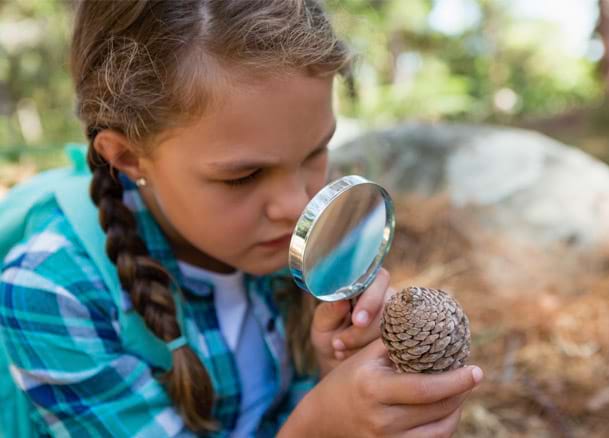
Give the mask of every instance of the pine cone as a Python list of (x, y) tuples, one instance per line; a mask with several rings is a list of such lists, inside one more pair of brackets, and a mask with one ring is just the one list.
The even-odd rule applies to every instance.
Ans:
[(422, 373), (437, 373), (463, 367), (469, 355), (470, 341), (469, 321), (459, 304), (443, 290), (414, 287), (410, 287), (395, 294), (385, 305), (381, 322), (381, 330), (383, 341), (389, 351), (389, 357), (396, 366), (398, 372)]

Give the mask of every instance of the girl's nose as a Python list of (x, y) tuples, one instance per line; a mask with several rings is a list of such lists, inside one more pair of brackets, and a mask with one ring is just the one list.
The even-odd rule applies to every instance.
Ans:
[(272, 221), (287, 221), (293, 224), (297, 221), (309, 200), (305, 179), (298, 175), (283, 180), (277, 183), (274, 195), (267, 205), (267, 216)]

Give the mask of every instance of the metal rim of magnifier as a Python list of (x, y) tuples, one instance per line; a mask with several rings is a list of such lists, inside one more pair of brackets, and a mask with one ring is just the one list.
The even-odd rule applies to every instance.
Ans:
[[(381, 186), (360, 176), (350, 175), (341, 178), (327, 186), (314, 196), (301, 215), (298, 221), (290, 243), (288, 263), (292, 276), (299, 287), (311, 293), (322, 301), (335, 301), (355, 297), (365, 291), (375, 278), (389, 249), (394, 236), (395, 222), (394, 208), (389, 193)], [(304, 262), (306, 254), (307, 243), (312, 231), (320, 218), (335, 199), (351, 188), (360, 185), (371, 185), (376, 187), (384, 198), (386, 218), (382, 241), (377, 255), (366, 272), (352, 285), (341, 289), (327, 296), (317, 296), (309, 288), (304, 275)]]

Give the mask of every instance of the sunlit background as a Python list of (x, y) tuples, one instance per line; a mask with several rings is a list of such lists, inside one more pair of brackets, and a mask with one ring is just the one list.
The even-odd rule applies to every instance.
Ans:
[[(352, 101), (342, 96), (338, 109), (353, 132), (406, 119), (471, 121), (521, 125), (541, 130), (607, 159), (609, 154), (606, 144), (603, 67), (604, 48), (597, 26), (599, 19), (599, 0), (333, 0), (328, 3), (338, 30), (359, 55), (356, 73), (358, 100)], [(0, 159), (2, 164), (32, 159), (40, 166), (52, 165), (62, 158), (53, 149), (68, 141), (83, 141), (82, 132), (73, 115), (73, 96), (67, 70), (67, 46), (70, 32), (72, 2), (56, 0), (0, 0)], [(556, 121), (567, 115), (574, 121), (568, 129)]]
[[(485, 368), (487, 381), (468, 401), (459, 434), (465, 437), (608, 437), (609, 427), (609, 236), (609, 168), (601, 162), (609, 162), (609, 55), (609, 0), (326, 0), (336, 28), (358, 56), (355, 68), (355, 98), (344, 81), (337, 84), (339, 129), (332, 145), (336, 158), (348, 171), (401, 184), (395, 192), (397, 223), (396, 237), (387, 261), (394, 287), (413, 285), (447, 288), (461, 301), (472, 323), (472, 360)], [(72, 0), (0, 0), (0, 199), (11, 186), (43, 169), (67, 163), (62, 152), (64, 143), (85, 141), (78, 122), (73, 114), (74, 98), (67, 68)], [(494, 202), (472, 212), (464, 202), (454, 202), (465, 193)], [(387, 136), (345, 145), (348, 141), (375, 130), (387, 130)], [(524, 240), (513, 237), (519, 230), (526, 230)], [(495, 127), (523, 127), (527, 131), (499, 129)], [(554, 142), (535, 133), (540, 132), (563, 143)], [(595, 246), (583, 247), (588, 236)], [(496, 228), (485, 228), (493, 219)]]

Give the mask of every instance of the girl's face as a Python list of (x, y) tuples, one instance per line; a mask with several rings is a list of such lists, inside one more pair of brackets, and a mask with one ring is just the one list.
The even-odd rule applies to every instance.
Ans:
[(303, 74), (284, 77), (269, 77), (255, 84), (227, 87), (217, 108), (211, 109), (193, 124), (173, 130), (164, 136), (152, 156), (140, 161), (142, 172), (148, 181), (148, 187), (141, 190), (146, 203), (168, 236), (178, 258), (211, 270), (227, 272), (235, 268), (257, 275), (269, 273), (286, 266), (290, 236), (296, 222), (307, 203), (325, 184), (327, 176), (327, 145), (335, 130), (335, 120), (332, 107), (332, 78), (309, 77)]

